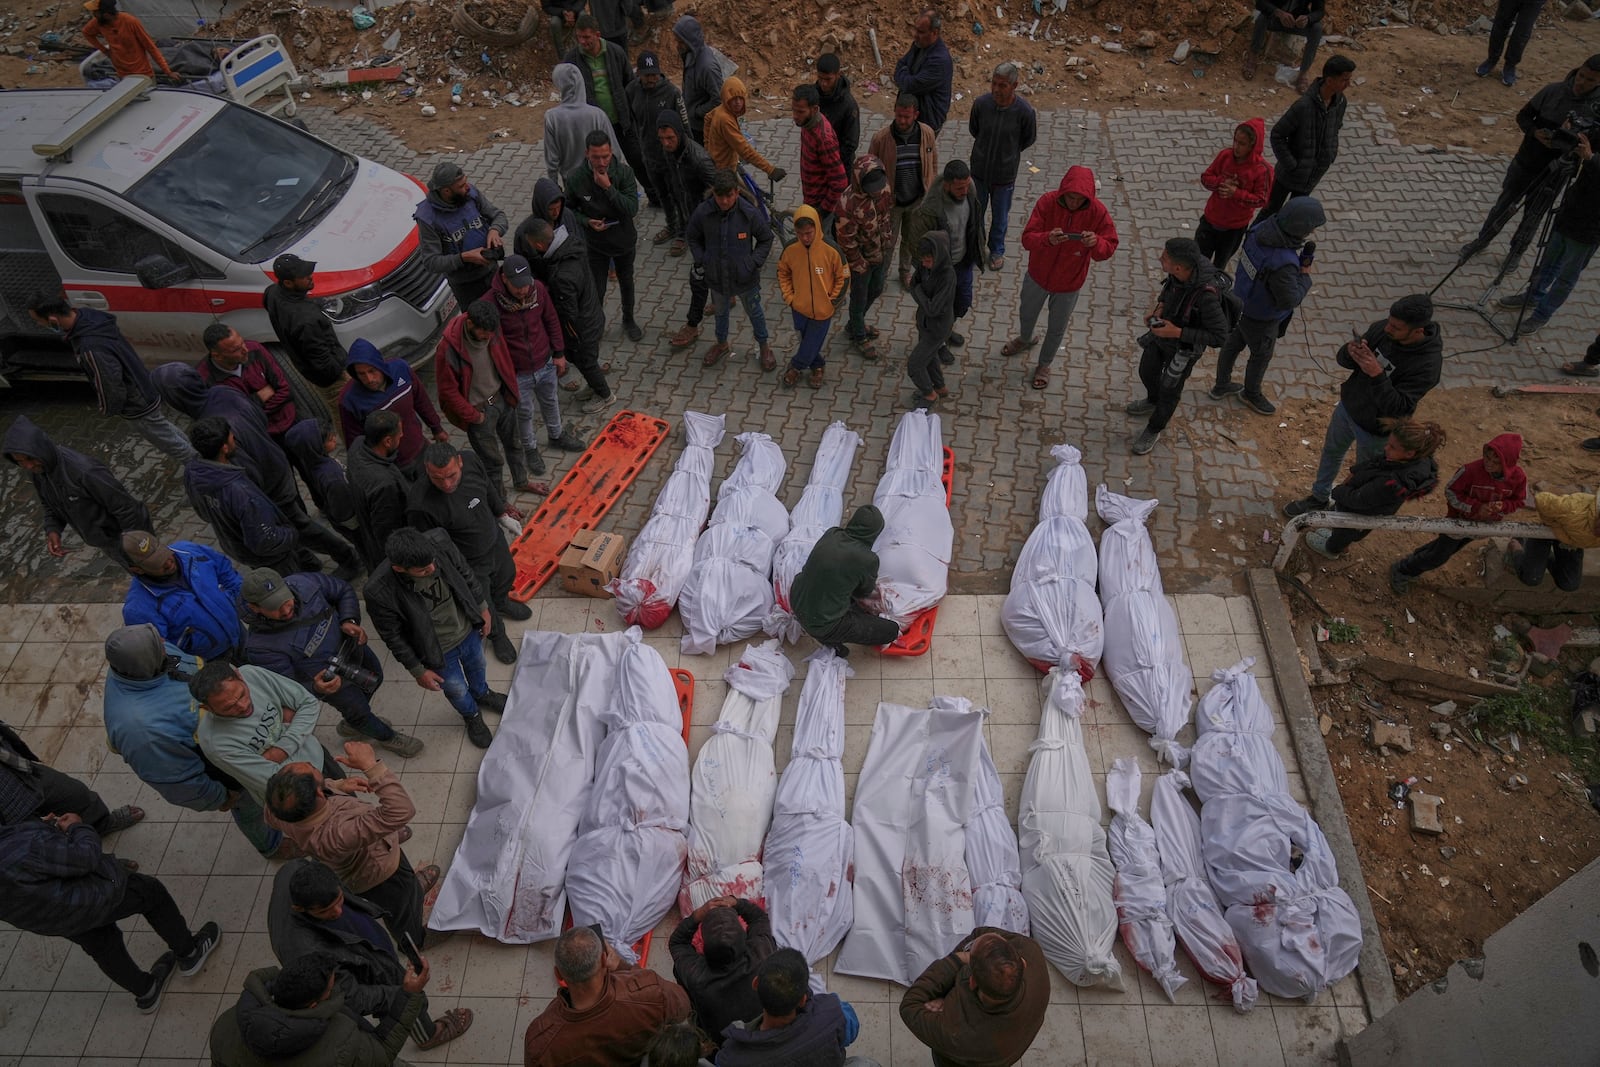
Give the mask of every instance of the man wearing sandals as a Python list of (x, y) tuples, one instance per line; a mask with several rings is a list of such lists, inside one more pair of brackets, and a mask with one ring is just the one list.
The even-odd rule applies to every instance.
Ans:
[[(334, 985), (348, 1008), (358, 1015), (381, 1019), (387, 1016), (397, 997), (422, 992), (430, 969), (416, 946), (405, 943), (390, 914), (375, 903), (346, 890), (333, 870), (316, 859), (299, 859), (283, 866), (275, 877), (267, 917), (268, 934), (273, 952), (281, 966), (316, 952), (331, 955), (338, 965)], [(424, 1003), (412, 1029), (412, 1037), (421, 1051), (436, 1048), (464, 1034), (472, 1025), (474, 1013), (466, 1008), (450, 1009), (434, 1021)]]
[(731, 310), (736, 297), (748, 315), (759, 346), (761, 369), (771, 372), (777, 365), (771, 348), (761, 297), (761, 273), (773, 242), (773, 232), (758, 210), (739, 194), (736, 176), (731, 170), (717, 171), (710, 198), (696, 206), (687, 227), (687, 238), (695, 265), (703, 270), (715, 312), (716, 341), (702, 360), (707, 368), (717, 366), (730, 352), (729, 335)]
[[(269, 780), (266, 797), (269, 822), (302, 852), (331, 867), (345, 887), (386, 910), (397, 934), (409, 936), (419, 949), (426, 939), (423, 900), (440, 878), (440, 867), (431, 864), (415, 871), (400, 846), (412, 835), (408, 826), (417, 809), (396, 774), (379, 760), (371, 745), (358, 741), (348, 741), (339, 762), (365, 776), (328, 784), (316, 766), (302, 762), (287, 765)], [(367, 804), (353, 794), (364, 792), (377, 798), (377, 805)]]
[(1040, 391), (1048, 386), (1051, 365), (1059, 349), (1092, 262), (1103, 262), (1113, 256), (1120, 238), (1106, 208), (1095, 196), (1095, 177), (1090, 167), (1070, 166), (1056, 191), (1038, 200), (1025, 227), (1022, 243), (1029, 256), (1020, 299), (1020, 332), (1002, 348), (1002, 356), (1013, 357), (1037, 344), (1034, 331), (1040, 311), (1049, 306), (1045, 335), (1032, 378), (1032, 387)]

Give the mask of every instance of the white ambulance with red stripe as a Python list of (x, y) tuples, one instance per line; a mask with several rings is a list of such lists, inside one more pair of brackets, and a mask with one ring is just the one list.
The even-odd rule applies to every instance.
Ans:
[(81, 376), (63, 341), (38, 327), (27, 314), (28, 301), (39, 290), (64, 289), (71, 303), (113, 312), (123, 332), (149, 364), (202, 356), (201, 334), (213, 321), (226, 322), (248, 339), (277, 344), (261, 300), (275, 257), (288, 251), (318, 264), (313, 292), (346, 346), (359, 337), (414, 363), (426, 357), (455, 304), (442, 278), (423, 269), (412, 211), (425, 192), (416, 180), (320, 140), (296, 126), (217, 96), (187, 90), (150, 88), (149, 79), (129, 78), (112, 90), (47, 89), (0, 92), (0, 376)]

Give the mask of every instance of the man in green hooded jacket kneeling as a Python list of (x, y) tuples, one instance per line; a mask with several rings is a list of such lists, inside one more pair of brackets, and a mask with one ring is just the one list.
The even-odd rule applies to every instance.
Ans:
[(850, 643), (879, 647), (898, 639), (901, 630), (894, 620), (881, 617), (861, 603), (876, 595), (879, 561), (872, 547), (885, 524), (880, 509), (870, 504), (859, 507), (845, 526), (828, 529), (818, 540), (790, 589), (791, 610), (808, 634), (843, 657), (848, 656)]

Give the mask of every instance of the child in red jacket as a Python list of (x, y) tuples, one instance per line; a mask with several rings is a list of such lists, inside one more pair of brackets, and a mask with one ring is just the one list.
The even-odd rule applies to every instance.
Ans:
[[(1483, 447), (1481, 459), (1467, 463), (1457, 470), (1446, 488), (1447, 514), (1450, 518), (1486, 522), (1497, 521), (1529, 504), (1526, 475), (1518, 464), (1523, 439), (1516, 433), (1505, 433), (1496, 437)], [(1395, 594), (1405, 594), (1414, 578), (1443, 565), (1473, 539), (1442, 534), (1390, 565), (1390, 586)]]
[(1211, 194), (1195, 232), (1195, 239), (1217, 268), (1225, 270), (1228, 262), (1240, 247), (1254, 214), (1268, 199), (1273, 178), (1273, 167), (1264, 161), (1265, 127), (1263, 118), (1253, 117), (1236, 127), (1231, 146), (1221, 151), (1201, 176), (1201, 183)]

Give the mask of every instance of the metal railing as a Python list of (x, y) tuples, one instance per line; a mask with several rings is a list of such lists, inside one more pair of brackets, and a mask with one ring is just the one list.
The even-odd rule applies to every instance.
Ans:
[(1272, 565), (1275, 572), (1282, 572), (1287, 565), (1305, 530), (1309, 528), (1328, 528), (1438, 534), (1477, 539), (1491, 537), (1524, 538), (1554, 538), (1554, 532), (1542, 523), (1486, 522), (1435, 517), (1393, 516), (1372, 516), (1330, 511), (1305, 513), (1289, 520), (1284, 529), (1280, 546)]

